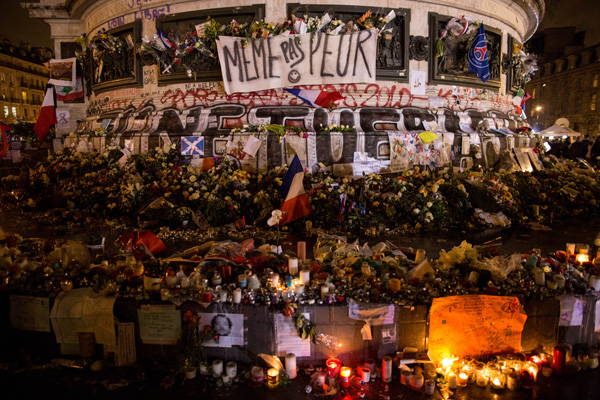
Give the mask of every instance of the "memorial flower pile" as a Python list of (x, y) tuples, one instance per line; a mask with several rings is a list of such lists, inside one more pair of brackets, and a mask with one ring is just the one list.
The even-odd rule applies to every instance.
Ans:
[[(149, 204), (160, 200), (164, 207), (156, 215), (158, 226), (182, 227), (194, 220), (198, 226), (220, 227), (241, 220), (243, 225), (266, 229), (272, 210), (279, 208), (282, 201), (280, 190), (286, 168), (282, 166), (263, 172), (251, 172), (240, 169), (238, 161), (232, 158), (222, 159), (211, 169), (191, 165), (172, 147), (167, 149), (157, 148), (147, 153), (126, 156), (116, 149), (103, 152), (79, 153), (68, 150), (2, 180), (3, 202), (34, 213), (51, 210), (70, 211), (64, 216), (82, 215), (94, 219), (117, 219), (131, 225), (148, 218), (142, 213)], [(597, 214), (600, 195), (600, 179), (596, 173), (575, 168), (565, 168), (562, 164), (539, 172), (481, 173), (476, 172), (457, 174), (434, 172), (417, 168), (398, 173), (374, 174), (355, 179), (335, 176), (323, 166), (317, 166), (313, 173), (306, 174), (304, 186), (309, 193), (314, 213), (306, 219), (315, 227), (352, 235), (377, 236), (383, 234), (474, 229), (490, 225), (500, 227), (527, 222), (546, 222), (554, 219)], [(302, 230), (306, 221), (302, 220), (291, 224), (290, 230)]]

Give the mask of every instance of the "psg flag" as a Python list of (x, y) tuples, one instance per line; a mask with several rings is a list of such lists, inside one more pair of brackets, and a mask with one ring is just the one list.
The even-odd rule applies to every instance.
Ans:
[(486, 36), (483, 24), (480, 24), (471, 48), (468, 53), (468, 57), (469, 71), (474, 72), (481, 81), (486, 82), (490, 77), (490, 68), (489, 55)]

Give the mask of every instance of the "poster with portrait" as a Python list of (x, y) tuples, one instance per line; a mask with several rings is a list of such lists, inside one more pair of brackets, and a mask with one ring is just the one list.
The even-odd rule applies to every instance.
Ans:
[(76, 87), (76, 59), (74, 56), (73, 58), (61, 59), (53, 59), (49, 60), (48, 65), (49, 72), (50, 76), (48, 83), (54, 85), (61, 86)]
[(244, 314), (218, 313), (198, 313), (199, 319), (199, 327), (201, 331), (210, 328), (214, 334), (214, 338), (206, 341), (202, 343), (203, 346), (212, 347), (221, 347), (244, 346)]

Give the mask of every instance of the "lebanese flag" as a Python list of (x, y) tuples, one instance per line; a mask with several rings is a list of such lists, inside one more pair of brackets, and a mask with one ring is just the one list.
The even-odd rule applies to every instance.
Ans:
[(40, 141), (44, 141), (51, 127), (57, 123), (56, 112), (56, 102), (54, 86), (52, 85), (47, 85), (46, 93), (34, 128), (35, 133)]
[(283, 179), (283, 183), (281, 191), (284, 200), (281, 206), (281, 210), (283, 214), (279, 223), (284, 224), (288, 223), (311, 214), (312, 210), (309, 201), (309, 196), (305, 191), (303, 185), (304, 170), (300, 161), (297, 155), (295, 155)]
[(318, 90), (290, 89), (286, 88), (284, 90), (293, 95), (301, 99), (305, 103), (313, 107), (324, 107), (326, 108), (334, 105), (335, 101), (340, 100), (344, 98), (338, 91), (322, 91)]

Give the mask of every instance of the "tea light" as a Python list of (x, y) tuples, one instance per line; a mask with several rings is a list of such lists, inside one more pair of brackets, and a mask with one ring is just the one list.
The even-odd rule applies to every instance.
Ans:
[(227, 362), (226, 367), (226, 374), (225, 374), (227, 377), (232, 379), (236, 377), (237, 373), (237, 363), (233, 361), (229, 361), (231, 362)]
[(527, 370), (530, 375), (533, 382), (536, 382), (537, 380), (537, 376), (539, 371), (538, 367), (535, 363), (531, 362), (530, 361), (527, 365)]
[(308, 284), (310, 281), (310, 270), (301, 270), (300, 273), (300, 279), (303, 284)]
[(466, 372), (462, 371), (464, 372), (460, 372), (457, 377), (457, 386), (462, 387), (466, 387), (469, 379), (469, 375)]
[(276, 287), (279, 286), (280, 280), (280, 275), (277, 273), (272, 273), (270, 276), (270, 280), (269, 278), (272, 287)]
[(296, 355), (292, 353), (288, 353), (285, 357), (285, 369), (287, 374), (290, 379), (295, 379), (297, 375), (296, 356)]
[(589, 262), (590, 258), (589, 259), (588, 249), (583, 248), (581, 249), (580, 249), (578, 254), (576, 255), (575, 260), (580, 263), (584, 263)]
[(233, 292), (233, 302), (234, 304), (238, 304), (241, 303), (242, 294), (242, 290), (240, 288), (236, 288)]
[(400, 383), (403, 385), (408, 385), (411, 376), (411, 372), (410, 370), (402, 369), (400, 375)]
[(366, 366), (362, 366), (357, 368), (357, 373), (360, 378), (361, 383), (369, 383), (370, 379), (371, 372), (370, 368)]
[(303, 261), (306, 260), (306, 242), (304, 241), (298, 241), (297, 244), (297, 255), (299, 259)]
[(273, 389), (276, 388), (279, 384), (279, 370), (278, 370), (274, 368), (269, 368), (267, 372), (267, 387), (268, 385), (269, 389)]
[(264, 369), (258, 366), (253, 366), (251, 369), (251, 373), (252, 379), (254, 382), (259, 383), (263, 382), (264, 378)]
[(480, 370), (477, 375), (476, 380), (477, 387), (478, 386), (483, 387), (487, 386), (489, 381), (489, 377), (487, 371), (485, 370)]
[(567, 257), (568, 257), (575, 254), (575, 250), (576, 244), (574, 243), (567, 243), (566, 245), (566, 249)]
[(447, 379), (449, 388), (452, 389), (456, 389), (456, 388), (458, 385), (458, 381), (457, 376), (455, 373), (451, 372), (448, 376)]
[(491, 384), (492, 388), (497, 389), (503, 389), (504, 387), (504, 375), (497, 373), (491, 380)]
[(350, 367), (346, 367), (346, 366), (341, 368), (340, 373), (341, 382), (344, 384), (349, 384), (349, 380), (352, 373), (352, 369)]
[(392, 378), (392, 358), (388, 356), (384, 356), (382, 360), (381, 371), (381, 377), (383, 381), (387, 383), (391, 382)]
[(409, 383), (411, 388), (415, 390), (421, 390), (424, 384), (424, 376), (422, 372), (420, 371), (418, 367), (414, 369), (417, 371), (411, 376), (410, 381)]
[(212, 366), (213, 374), (215, 377), (218, 377), (222, 375), (223, 373), (223, 360), (217, 359), (212, 362)]
[(321, 387), (325, 384), (326, 378), (326, 374), (322, 373), (318, 373), (316, 377), (315, 382), (317, 386)]
[(329, 376), (332, 377), (336, 377), (340, 372), (340, 371), (342, 364), (340, 360), (336, 358), (329, 358), (326, 362), (327, 371)]
[(294, 276), (298, 274), (298, 258), (289, 258), (288, 261), (288, 270), (290, 275)]

